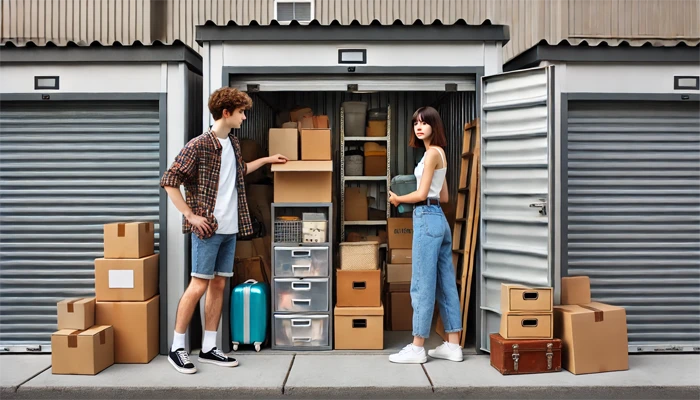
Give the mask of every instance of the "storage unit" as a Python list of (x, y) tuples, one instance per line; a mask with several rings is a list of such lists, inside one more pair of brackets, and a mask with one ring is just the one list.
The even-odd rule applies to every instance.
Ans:
[[(482, 263), (482, 337), (489, 335), (498, 320), (496, 284), (506, 280), (533, 286), (554, 286), (554, 304), (560, 301), (560, 277), (590, 276), (592, 300), (626, 309), (629, 352), (694, 352), (700, 347), (700, 126), (699, 47), (570, 46), (564, 43), (557, 45), (539, 44), (509, 62), (504, 68), (514, 71), (505, 78), (485, 78), (483, 138)], [(529, 96), (501, 95), (518, 93), (523, 84), (531, 88)], [(515, 146), (524, 149), (513, 156), (500, 151)], [(510, 208), (508, 218), (499, 218), (496, 211), (506, 211), (505, 204)], [(500, 106), (508, 102), (521, 108), (508, 110)]]
[(201, 103), (201, 56), (182, 44), (125, 45), (105, 46), (98, 45), (35, 46), (30, 42), (26, 47), (0, 46), (0, 126), (0, 188), (0, 279), (2, 286), (0, 293), (0, 352), (51, 352), (51, 335), (56, 329), (56, 303), (66, 298), (94, 296), (94, 260), (103, 256), (103, 224), (124, 221), (146, 221), (154, 224), (156, 252), (160, 254), (160, 352), (164, 355), (171, 340), (177, 303), (186, 286), (188, 266), (187, 239), (181, 232), (181, 216), (158, 185), (160, 177), (193, 133), (201, 130), (201, 113), (193, 112)]

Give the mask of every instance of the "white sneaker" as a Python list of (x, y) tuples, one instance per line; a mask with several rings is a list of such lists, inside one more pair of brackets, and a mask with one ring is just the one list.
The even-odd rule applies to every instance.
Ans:
[(427, 362), (427, 357), (424, 348), (421, 347), (419, 351), (414, 350), (413, 344), (410, 344), (405, 347), (398, 353), (390, 355), (389, 361), (394, 363), (409, 364), (421, 364)]
[(428, 355), (433, 358), (445, 359), (452, 361), (459, 362), (463, 361), (463, 357), (462, 348), (457, 344), (456, 349), (452, 349), (448, 343), (449, 342), (445, 342), (433, 350), (428, 350)]

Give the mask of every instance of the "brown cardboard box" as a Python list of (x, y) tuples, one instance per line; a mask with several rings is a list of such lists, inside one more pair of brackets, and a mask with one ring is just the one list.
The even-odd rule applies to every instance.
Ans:
[(308, 115), (312, 116), (313, 112), (311, 108), (307, 107), (299, 107), (290, 111), (290, 121), (293, 122), (297, 122), (303, 118), (303, 116)]
[(236, 259), (234, 265), (234, 276), (231, 283), (235, 286), (236, 285), (241, 284), (250, 279), (254, 279), (258, 282), (265, 283), (269, 285), (270, 283), (269, 277), (271, 276), (270, 266), (264, 261), (263, 257), (257, 256), (251, 258), (241, 259)]
[(268, 140), (269, 155), (281, 154), (287, 157), (291, 161), (299, 160), (298, 145), (299, 137), (298, 139), (299, 133), (297, 129), (283, 128), (273, 128), (269, 130), (269, 142)]
[(96, 309), (96, 319), (98, 324), (108, 324), (114, 327), (114, 363), (148, 363), (158, 354), (159, 348), (159, 294), (146, 301), (134, 302), (97, 302)]
[(412, 331), (412, 326), (413, 311), (412, 307), (410, 293), (410, 283), (389, 283), (387, 293), (389, 313), (389, 330), (396, 331)]
[(366, 221), (369, 219), (368, 214), (368, 206), (367, 187), (345, 187), (345, 208), (344, 213), (346, 221)]
[(562, 366), (574, 374), (581, 374), (625, 370), (629, 369), (628, 360), (628, 341), (625, 308), (594, 302), (584, 305), (566, 305), (554, 307), (555, 337), (562, 339)]
[(339, 307), (379, 307), (381, 304), (381, 270), (371, 270), (351, 271), (338, 269), (337, 272), (337, 300), (336, 305)]
[(589, 277), (585, 276), (575, 276), (571, 277), (562, 277), (561, 280), (562, 287), (561, 288), (561, 305), (570, 305), (587, 304), (591, 302), (590, 281)]
[(390, 260), (391, 264), (412, 264), (412, 249), (391, 249), (391, 255)]
[(553, 299), (552, 292), (552, 288), (530, 288), (522, 285), (512, 284), (501, 284), (501, 312), (552, 312)]
[(271, 204), (273, 201), (273, 185), (257, 184), (246, 185), (246, 193), (250, 214), (254, 217), (263, 222), (265, 229), (268, 234), (272, 232), (271, 219)]
[(246, 259), (254, 257), (258, 254), (257, 253), (252, 241), (253, 240), (237, 240), (235, 248), (235, 256), (234, 254), (235, 259)]
[(383, 322), (384, 308), (380, 303), (380, 307), (335, 307), (334, 313), (335, 323), (335, 349), (371, 350), (383, 349), (384, 345), (384, 326)]
[(330, 129), (307, 129), (305, 128), (301, 130), (301, 159), (305, 161), (326, 161), (331, 160), (331, 133)]
[(387, 278), (387, 282), (392, 283), (410, 282), (412, 277), (412, 264), (387, 264), (387, 272), (386, 274)]
[(314, 127), (314, 120), (312, 115), (304, 115), (298, 122), (298, 130), (301, 131), (304, 129), (313, 129)]
[(369, 142), (364, 145), (364, 176), (387, 176), (387, 154), (386, 147), (375, 143)]
[(52, 334), (51, 341), (51, 353), (52, 374), (94, 375), (114, 364), (114, 332), (112, 326), (94, 326), (84, 331), (69, 329), (60, 330)]
[(504, 312), (501, 316), (500, 335), (506, 339), (553, 339), (553, 313), (518, 313)]
[(154, 224), (151, 222), (136, 222), (132, 223), (113, 223), (104, 225), (104, 257), (112, 259), (133, 259), (142, 258), (154, 254)]
[(388, 245), (391, 250), (396, 249), (412, 249), (413, 233), (413, 222), (412, 218), (388, 218)]
[(323, 128), (327, 129), (330, 128), (329, 119), (330, 118), (326, 115), (319, 115), (313, 117), (314, 128)]
[(151, 256), (139, 259), (109, 259), (101, 258), (95, 260), (95, 292), (97, 301), (145, 301), (158, 293), (158, 269), (159, 255), (155, 254)]
[(59, 330), (65, 329), (84, 330), (92, 327), (95, 323), (95, 298), (70, 299), (63, 300), (57, 303), (57, 324)]
[(282, 164), (272, 164), (272, 170), (275, 174), (274, 197), (274, 202), (279, 203), (294, 202), (299, 203), (332, 202), (332, 161), (295, 161)]

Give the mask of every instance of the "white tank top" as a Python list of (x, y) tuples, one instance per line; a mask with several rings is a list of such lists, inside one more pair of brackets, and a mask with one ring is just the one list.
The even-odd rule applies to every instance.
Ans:
[[(434, 170), (428, 195), (428, 198), (436, 199), (440, 199), (440, 192), (445, 180), (447, 168), (446, 160), (442, 149), (437, 147), (434, 148), (440, 153), (443, 163), (443, 168), (437, 169)], [(416, 191), (420, 185), (420, 184), (424, 169), (425, 154), (426, 155), (428, 151), (427, 149), (423, 157), (415, 168), (414, 173), (416, 178), (417, 186)]]

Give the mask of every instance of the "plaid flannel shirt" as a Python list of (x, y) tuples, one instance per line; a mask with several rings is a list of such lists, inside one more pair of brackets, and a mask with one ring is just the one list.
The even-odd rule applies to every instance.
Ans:
[[(213, 131), (209, 130), (188, 142), (178, 155), (172, 165), (163, 175), (160, 182), (161, 187), (169, 186), (178, 188), (184, 184), (186, 202), (195, 214), (207, 218), (211, 224), (214, 232), (218, 229), (218, 223), (213, 215), (217, 199), (221, 162), (222, 145)], [(244, 178), (248, 169), (242, 157), (239, 140), (233, 134), (229, 134), (237, 162), (237, 181), (239, 236), (247, 236), (253, 233), (253, 229), (245, 192), (245, 183)], [(201, 236), (194, 231), (188, 220), (183, 216), (183, 233), (189, 233), (193, 232), (204, 239), (212, 235)]]

